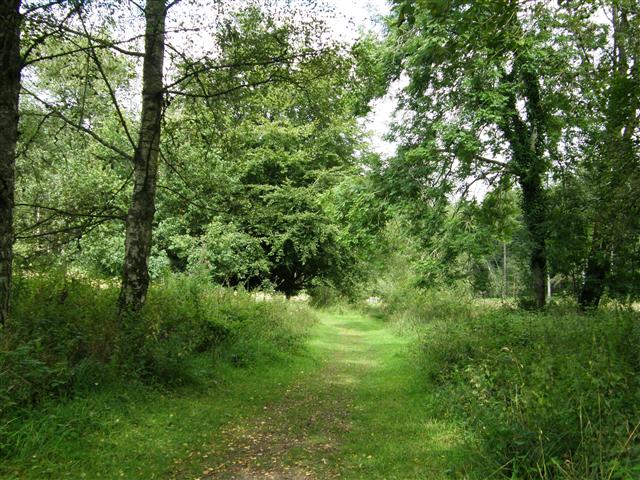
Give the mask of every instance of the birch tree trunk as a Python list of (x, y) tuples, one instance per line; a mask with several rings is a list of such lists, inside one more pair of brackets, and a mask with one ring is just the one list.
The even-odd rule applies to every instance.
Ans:
[(20, 44), (20, 0), (0, 0), (0, 325), (6, 325), (8, 316), (11, 292), (12, 278), (13, 243), (14, 239), (13, 226), (16, 146), (18, 137), (20, 75), (21, 71)]
[(155, 211), (155, 201), (163, 102), (163, 70), (165, 39), (165, 25), (166, 11), (165, 0), (147, 0), (145, 10), (145, 46), (143, 68), (142, 108), (139, 134), (134, 155), (133, 193), (127, 217), (123, 274), (119, 303), (120, 316), (140, 310), (145, 303), (149, 282), (148, 264), (152, 240), (152, 229)]

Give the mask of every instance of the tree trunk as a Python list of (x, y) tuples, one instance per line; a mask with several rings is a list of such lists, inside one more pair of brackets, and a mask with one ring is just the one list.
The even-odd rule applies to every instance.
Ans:
[(517, 107), (516, 94), (512, 93), (508, 99), (509, 114), (500, 127), (510, 145), (513, 158), (512, 169), (522, 190), (522, 211), (530, 243), (529, 261), (531, 273), (530, 287), (533, 295), (533, 307), (540, 309), (545, 307), (547, 262), (546, 250), (547, 228), (547, 208), (543, 180), (546, 176), (547, 166), (544, 158), (545, 146), (544, 137), (546, 130), (546, 115), (541, 98), (540, 83), (533, 68), (526, 61), (521, 52), (514, 52), (517, 60), (507, 79), (511, 82), (521, 81), (523, 89), (522, 94), (525, 100), (526, 119), (522, 118)]
[(589, 253), (585, 270), (585, 277), (579, 297), (579, 301), (580, 307), (583, 311), (597, 308), (604, 292), (606, 278), (610, 268), (610, 251), (605, 244), (603, 235), (597, 225), (593, 235), (591, 248)]
[(508, 280), (507, 259), (507, 246), (506, 242), (503, 242), (503, 280), (502, 295), (503, 301), (507, 296), (507, 284)]
[[(515, 59), (511, 72), (505, 77), (505, 82), (512, 90), (507, 99), (507, 108), (505, 117), (498, 125), (509, 145), (512, 155), (510, 170), (517, 179), (522, 191), (522, 212), (530, 244), (529, 260), (531, 275), (530, 289), (533, 295), (533, 307), (540, 309), (545, 307), (547, 262), (546, 248), (547, 232), (547, 213), (546, 196), (543, 182), (548, 168), (544, 156), (547, 115), (541, 97), (540, 80), (537, 76), (535, 65), (528, 64), (527, 56), (519, 51), (513, 51)], [(521, 87), (527, 117), (522, 116), (517, 105), (517, 96), (513, 86)]]
[(14, 239), (13, 228), (16, 147), (18, 135), (20, 75), (21, 71), (20, 44), (20, 30), (21, 16), (19, 11), (21, 0), (0, 0), (0, 325), (6, 325), (8, 316), (11, 292), (12, 278), (13, 243)]
[(533, 173), (519, 180), (523, 196), (523, 214), (530, 240), (530, 255), (529, 260), (531, 272), (531, 285), (535, 307), (544, 308), (546, 301), (546, 273), (547, 269), (546, 248), (546, 207), (544, 199), (544, 191), (539, 175)]
[(147, 0), (145, 11), (146, 26), (143, 71), (142, 109), (139, 134), (134, 156), (133, 193), (126, 224), (125, 252), (122, 283), (119, 301), (120, 316), (140, 310), (145, 302), (149, 284), (148, 261), (151, 252), (152, 230), (155, 211), (155, 200), (163, 103), (163, 64), (164, 58), (166, 9), (164, 0)]
[[(503, 131), (510, 144), (513, 156), (514, 171), (522, 191), (522, 209), (525, 226), (528, 233), (530, 245), (529, 262), (531, 274), (530, 289), (533, 295), (533, 306), (539, 309), (544, 307), (546, 302), (546, 282), (547, 264), (546, 249), (547, 229), (546, 225), (547, 213), (546, 197), (542, 180), (545, 172), (544, 160), (542, 156), (543, 146), (537, 127), (528, 128), (520, 118), (515, 109), (515, 99), (512, 100), (514, 112), (511, 118), (512, 125), (503, 127)], [(538, 104), (538, 100), (534, 101), (529, 101)]]
[[(633, 134), (636, 130), (638, 121), (637, 114), (638, 103), (637, 99), (638, 79), (636, 75), (628, 73), (637, 71), (637, 59), (632, 49), (627, 49), (629, 41), (627, 10), (613, 3), (612, 9), (613, 45), (612, 57), (614, 61), (607, 101), (605, 134), (602, 140), (596, 162), (595, 171), (597, 199), (593, 233), (582, 285), (579, 297), (580, 309), (585, 310), (597, 308), (604, 293), (611, 267), (612, 249), (616, 243), (615, 225), (620, 222), (620, 218), (627, 215), (618, 198), (616, 190), (621, 188), (633, 173), (636, 162), (629, 162), (635, 155)], [(629, 70), (630, 59), (633, 63)]]

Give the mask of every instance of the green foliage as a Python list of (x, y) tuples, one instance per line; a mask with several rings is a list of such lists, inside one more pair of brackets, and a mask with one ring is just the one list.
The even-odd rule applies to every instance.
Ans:
[(331, 284), (326, 282), (318, 282), (313, 285), (307, 290), (310, 297), (310, 305), (317, 308), (325, 308), (346, 303), (343, 294)]
[[(368, 150), (356, 115), (365, 111), (368, 99), (383, 87), (379, 81), (376, 40), (366, 37), (351, 48), (329, 39), (326, 21), (311, 16), (299, 17), (298, 6), (282, 9), (259, 2), (243, 2), (223, 11), (207, 27), (217, 48), (204, 58), (187, 51), (172, 62), (180, 79), (171, 90), (184, 90), (185, 95), (170, 96), (164, 121), (154, 243), (149, 265), (151, 278), (159, 278), (169, 270), (184, 272), (208, 268), (212, 279), (219, 284), (253, 288), (267, 283), (291, 296), (316, 280), (330, 282), (338, 288), (350, 288), (352, 281), (340, 281), (356, 261), (344, 241), (346, 226), (333, 217), (324, 192), (354, 174), (356, 158)], [(85, 39), (76, 32), (68, 42), (58, 38), (36, 52), (52, 59), (28, 67), (35, 82), (21, 104), (24, 154), (18, 164), (17, 259), (26, 268), (61, 265), (86, 274), (116, 278), (122, 270), (124, 219), (130, 194), (129, 134), (135, 131), (137, 112), (131, 101), (136, 74), (129, 60), (118, 48), (83, 49)], [(103, 5), (95, 5), (95, 34), (107, 42), (118, 25), (100, 25)]]
[(392, 290), (382, 298), (383, 302), (383, 311), (386, 316), (411, 329), (419, 329), (421, 325), (426, 324), (436, 319), (444, 319), (453, 322), (466, 317), (472, 316), (477, 313), (471, 305), (472, 295), (468, 288), (461, 287), (454, 289), (441, 290), (435, 289), (418, 289), (413, 286), (406, 286), (402, 288)]
[(70, 381), (69, 372), (66, 362), (58, 362), (52, 365), (48, 365), (40, 358), (43, 347), (36, 342), (23, 345), (11, 350), (0, 350), (0, 359), (2, 366), (0, 377), (0, 410), (3, 420), (7, 412), (23, 406), (36, 404), (50, 396), (59, 396), (60, 392)]
[[(318, 281), (331, 283), (340, 288), (347, 288), (349, 282), (341, 282), (355, 262), (344, 240), (347, 227), (332, 215), (332, 206), (324, 192), (340, 182), (355, 175), (353, 167), (357, 150), (367, 150), (353, 112), (361, 102), (364, 88), (353, 88), (354, 82), (365, 73), (354, 72), (348, 63), (357, 60), (355, 53), (332, 46), (317, 52), (288, 22), (275, 28), (263, 14), (249, 9), (230, 24), (221, 46), (225, 64), (238, 65), (228, 71), (212, 69), (201, 76), (201, 85), (193, 86), (195, 94), (202, 88), (221, 88), (241, 75), (248, 80), (278, 77), (255, 88), (243, 90), (236, 96), (219, 96), (205, 103), (196, 98), (179, 99), (174, 115), (167, 118), (167, 147), (175, 161), (161, 172), (162, 183), (171, 186), (160, 192), (156, 241), (178, 270), (207, 267), (217, 282), (251, 288), (267, 283), (290, 296)], [(301, 49), (295, 64), (286, 61), (279, 66), (265, 60), (265, 50), (273, 53), (283, 49), (283, 42), (293, 49)], [(358, 51), (367, 59), (371, 53), (363, 43)]]
[[(292, 305), (277, 299), (258, 301), (245, 292), (212, 286), (205, 276), (169, 276), (150, 290), (148, 303), (141, 315), (135, 318), (135, 329), (124, 329), (116, 319), (115, 310), (117, 290), (113, 285), (52, 275), (31, 275), (22, 277), (16, 283), (12, 324), (3, 337), (0, 352), (0, 418), (3, 424), (1, 452), (8, 455), (16, 445), (10, 434), (21, 418), (44, 403), (82, 395), (104, 388), (117, 388), (123, 384), (141, 382), (154, 385), (180, 385), (191, 380), (190, 364), (197, 355), (206, 355), (217, 362), (242, 367), (250, 367), (284, 360), (299, 348), (313, 318), (303, 305)], [(131, 344), (140, 345), (134, 353), (126, 348)], [(131, 335), (141, 336), (142, 342), (132, 341)]]
[(225, 224), (215, 220), (205, 226), (204, 233), (199, 237), (193, 237), (188, 235), (174, 236), (170, 239), (173, 243), (172, 249), (179, 258), (185, 259), (189, 269), (196, 271), (206, 269), (216, 283), (227, 285), (238, 283), (238, 279), (244, 279), (249, 281), (253, 278), (261, 278), (268, 270), (269, 264), (258, 239), (238, 230), (234, 223)]
[[(456, 191), (464, 197), (470, 185), (481, 181), (489, 191), (500, 181), (519, 183), (523, 230), (518, 234), (521, 250), (529, 250), (530, 260), (523, 270), (538, 307), (542, 307), (546, 272), (558, 277), (557, 287), (575, 294), (591, 285), (591, 306), (596, 305), (606, 287), (609, 295), (630, 300), (636, 295), (638, 246), (638, 116), (638, 76), (633, 73), (640, 51), (637, 33), (640, 23), (635, 1), (535, 3), (501, 2), (456, 2), (396, 0), (392, 5), (383, 57), (393, 78), (406, 79), (398, 98), (404, 114), (393, 132), (400, 145), (398, 155), (388, 163), (385, 183), (405, 198), (405, 203), (417, 203), (413, 210), (429, 221), (411, 219), (412, 226), (426, 225), (422, 238), (438, 237), (446, 222), (446, 197)], [(456, 275), (442, 269), (432, 257), (423, 266), (428, 277)], [(484, 262), (472, 262), (478, 273), (488, 265)], [(445, 265), (455, 262), (445, 253)]]
[[(152, 254), (147, 265), (154, 282), (142, 313), (118, 319), (116, 280), (122, 272), (125, 214), (131, 187), (130, 153), (138, 114), (137, 70), (124, 51), (137, 48), (134, 41), (108, 45), (122, 17), (103, 14), (116, 8), (99, 2), (80, 5), (55, 29), (65, 6), (34, 8), (25, 16), (24, 39), (35, 42), (23, 74), (15, 217), (16, 276), (11, 320), (0, 339), (0, 456), (12, 457), (71, 434), (79, 438), (100, 424), (86, 409), (100, 396), (130, 390), (166, 392), (217, 379), (218, 372), (288, 361), (300, 348), (313, 317), (307, 309), (275, 295), (308, 292), (313, 306), (324, 307), (370, 298), (369, 311), (392, 318), (420, 342), (420, 370), (436, 414), (464, 422), (480, 438), (481, 474), (511, 478), (622, 479), (638, 477), (639, 335), (637, 312), (613, 310), (613, 301), (593, 315), (577, 315), (564, 300), (535, 315), (505, 307), (533, 284), (539, 294), (549, 272), (555, 292), (579, 296), (587, 277), (595, 277), (592, 307), (604, 296), (628, 305), (640, 296), (640, 191), (638, 141), (640, 18), (635, 0), (571, 2), (461, 2), (394, 0), (384, 42), (366, 33), (351, 48), (330, 40), (328, 23), (276, 2), (224, 2), (206, 29), (213, 46), (208, 54), (170, 49), (167, 82)], [(377, 393), (398, 387), (411, 389), (413, 415), (421, 419), (423, 386), (411, 376), (393, 380), (402, 342), (358, 316), (339, 319), (325, 333), (329, 339), (351, 322), (382, 344), (398, 342), (373, 380), (362, 398), (370, 421), (392, 422), (398, 400), (389, 394), (387, 411), (376, 411)], [(393, 128), (398, 154), (385, 160), (372, 153), (359, 118), (371, 110), (371, 98), (383, 96), (393, 80), (400, 80), (399, 106), (403, 114)], [(85, 12), (94, 39), (82, 33)], [(270, 294), (249, 294), (261, 287)]]
[(632, 478), (638, 474), (638, 406), (640, 402), (640, 385), (638, 378), (640, 360), (636, 346), (640, 338), (637, 313), (607, 310), (586, 317), (560, 306), (540, 314), (520, 313), (487, 303), (479, 303), (457, 291), (431, 292), (418, 291), (403, 295), (405, 303), (389, 303), (390, 314), (411, 326), (421, 339), (421, 366), (426, 381), (440, 392), (438, 403), (441, 415), (454, 415), (464, 420), (482, 439), (482, 456), (486, 458), (480, 471), (506, 478), (562, 478), (569, 479)]

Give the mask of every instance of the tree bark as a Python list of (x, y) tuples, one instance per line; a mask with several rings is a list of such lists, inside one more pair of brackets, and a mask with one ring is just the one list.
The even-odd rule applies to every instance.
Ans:
[(597, 308), (604, 292), (606, 279), (610, 268), (610, 250), (607, 246), (601, 231), (596, 224), (594, 231), (591, 248), (589, 253), (585, 270), (585, 277), (579, 297), (579, 301), (580, 307), (583, 311)]
[(529, 234), (530, 244), (529, 262), (531, 271), (531, 284), (535, 308), (544, 308), (546, 301), (546, 283), (545, 285), (547, 267), (546, 248), (546, 207), (544, 199), (544, 192), (540, 176), (535, 174), (530, 174), (519, 180), (522, 191), (523, 217)]
[(507, 259), (507, 244), (503, 240), (503, 278), (502, 295), (503, 301), (507, 296), (507, 284), (508, 280)]
[(16, 147), (18, 136), (20, 76), (21, 72), (20, 43), (20, 27), (21, 21), (20, 6), (21, 0), (0, 0), (0, 325), (6, 325), (9, 313), (12, 279), (13, 245), (14, 238), (13, 227), (13, 216), (14, 200)]
[(148, 262), (151, 250), (153, 221), (155, 212), (155, 199), (164, 93), (163, 78), (166, 9), (165, 0), (147, 0), (145, 11), (145, 47), (143, 69), (142, 109), (139, 134), (134, 156), (133, 192), (126, 223), (125, 252), (122, 283), (119, 301), (120, 316), (140, 310), (145, 303), (149, 282)]
[(534, 71), (519, 57), (507, 79), (510, 83), (520, 79), (523, 85), (523, 93), (527, 115), (526, 120), (522, 118), (516, 106), (516, 93), (511, 94), (508, 105), (509, 113), (500, 127), (510, 145), (513, 159), (513, 171), (522, 190), (522, 208), (525, 225), (529, 236), (530, 246), (529, 260), (531, 275), (531, 289), (533, 296), (533, 306), (541, 310), (546, 304), (546, 285), (547, 263), (546, 247), (547, 233), (547, 212), (546, 197), (543, 181), (547, 168), (544, 156), (545, 147), (544, 143), (545, 123), (546, 116), (542, 104), (540, 94), (540, 83)]

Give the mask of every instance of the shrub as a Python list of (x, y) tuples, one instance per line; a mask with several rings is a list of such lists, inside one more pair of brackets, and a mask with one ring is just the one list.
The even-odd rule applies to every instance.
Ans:
[(470, 291), (462, 287), (448, 290), (437, 290), (417, 289), (412, 286), (388, 291), (383, 298), (383, 305), (386, 316), (399, 323), (414, 327), (420, 330), (419, 326), (435, 321), (455, 322), (460, 319), (479, 315), (485, 309), (474, 303)]
[[(110, 384), (124, 385), (128, 382), (142, 382), (156, 384), (179, 384), (190, 379), (189, 358), (199, 355), (210, 355), (217, 361), (225, 361), (237, 366), (244, 366), (284, 359), (302, 345), (302, 340), (314, 318), (303, 305), (293, 305), (281, 300), (256, 302), (247, 292), (216, 287), (204, 278), (184, 275), (169, 277), (150, 288), (147, 304), (140, 314), (131, 318), (126, 329), (121, 328), (116, 315), (117, 288), (106, 284), (97, 285), (87, 280), (71, 279), (56, 275), (32, 275), (18, 278), (15, 284), (12, 316), (0, 344), (0, 426), (0, 435), (6, 436), (2, 430), (45, 400), (71, 396)], [(0, 454), (10, 448), (10, 442), (1, 441)]]
[(558, 309), (540, 313), (513, 311), (485, 304), (474, 310), (474, 304), (459, 297), (418, 291), (407, 309), (396, 313), (396, 317), (411, 316), (415, 328), (420, 332), (422, 368), (429, 383), (440, 390), (442, 413), (458, 415), (478, 434), (484, 449), (483, 457), (492, 459), (486, 473), (499, 471), (505, 478), (626, 479), (640, 476), (640, 376), (640, 325), (637, 313), (611, 310), (585, 315)]
[(307, 290), (310, 297), (310, 304), (315, 307), (320, 308), (324, 308), (347, 302), (344, 295), (334, 286), (331, 283), (323, 281), (314, 282), (314, 285)]

